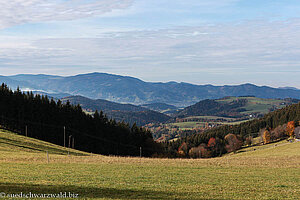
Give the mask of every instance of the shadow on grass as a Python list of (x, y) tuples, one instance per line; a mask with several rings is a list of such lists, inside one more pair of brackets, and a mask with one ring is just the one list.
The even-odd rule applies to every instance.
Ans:
[(3, 192), (7, 194), (20, 194), (21, 192), (24, 194), (31, 192), (33, 194), (60, 194), (58, 193), (63, 192), (78, 194), (78, 198), (88, 199), (93, 198), (100, 198), (123, 199), (167, 199), (176, 199), (176, 194), (167, 192), (160, 191), (144, 190), (125, 189), (105, 188), (85, 187), (81, 187), (69, 185), (65, 186), (65, 185), (56, 186), (52, 185), (40, 185), (30, 184), (8, 183), (0, 183), (0, 192)]

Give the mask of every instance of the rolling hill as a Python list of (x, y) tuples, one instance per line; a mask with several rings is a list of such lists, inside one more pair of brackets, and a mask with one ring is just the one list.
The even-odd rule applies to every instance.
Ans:
[(70, 148), (65, 148), (61, 146), (51, 143), (40, 140), (33, 138), (24, 136), (7, 130), (1, 129), (0, 130), (0, 151), (18, 152), (37, 153), (44, 153), (48, 152), (49, 154), (66, 155), (71, 155), (84, 156), (89, 155), (88, 153), (80, 151)]
[(226, 96), (243, 96), (250, 95), (262, 98), (296, 98), (300, 99), (300, 90), (288, 88), (273, 88), (265, 86), (258, 86), (251, 84), (246, 84), (231, 86), (227, 85), (223, 86), (203, 85), (195, 85), (183, 82), (179, 83), (175, 82), (160, 83), (146, 82), (136, 78), (103, 73), (93, 73), (89, 74), (82, 74), (68, 77), (45, 75), (33, 75), (27, 74), (3, 77), (5, 76), (0, 76), (0, 82), (5, 82), (12, 87), (20, 86), (21, 89), (25, 88), (33, 90), (41, 90), (48, 93), (67, 93), (73, 95), (79, 95), (94, 99), (103, 99), (120, 103), (129, 103), (137, 105), (157, 103), (164, 103), (174, 105), (178, 107), (183, 107), (191, 105), (205, 99), (215, 99), (222, 98)]
[(170, 119), (171, 117), (161, 113), (154, 111), (148, 109), (143, 107), (129, 104), (122, 104), (99, 99), (97, 100), (93, 100), (85, 97), (79, 96), (72, 96), (66, 97), (61, 99), (64, 104), (68, 101), (72, 104), (75, 105), (79, 104), (81, 107), (89, 112), (95, 112), (96, 110), (100, 111), (100, 110), (104, 112), (107, 116), (121, 122), (123, 121), (127, 122), (131, 125), (135, 123), (138, 125), (144, 125), (150, 123), (163, 123)]
[(267, 113), (294, 103), (298, 103), (300, 100), (294, 99), (265, 99), (254, 97), (247, 97), (226, 97), (221, 99), (211, 100), (207, 99), (199, 102), (191, 106), (189, 106), (184, 109), (176, 114), (175, 116), (179, 118), (183, 118), (195, 116), (209, 116), (230, 117), (237, 118), (253, 116), (251, 117), (260, 117)]

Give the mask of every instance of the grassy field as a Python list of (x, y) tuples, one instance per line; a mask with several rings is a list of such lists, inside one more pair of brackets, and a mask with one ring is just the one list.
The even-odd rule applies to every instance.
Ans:
[[(205, 199), (300, 199), (300, 142), (292, 144), (285, 142), (258, 147), (243, 149), (238, 153), (212, 159), (161, 159), (110, 157), (98, 155), (92, 155), (75, 151), (68, 156), (65, 148), (30, 139), (6, 132), (0, 131), (0, 192), (11, 193), (54, 193), (65, 192), (78, 193), (81, 199)], [(47, 164), (46, 151), (50, 151), (50, 163)], [(28, 146), (35, 147), (28, 150)], [(8, 142), (8, 139), (14, 140)]]
[(287, 102), (286, 100), (272, 99), (266, 99), (254, 97), (231, 97), (227, 98), (218, 100), (216, 101), (222, 103), (228, 103), (235, 100), (245, 99), (248, 101), (244, 107), (240, 107), (245, 109), (248, 110), (240, 113), (243, 114), (260, 113), (265, 114), (269, 112), (271, 108), (275, 106), (278, 109), (282, 108), (286, 106)]
[(175, 126), (177, 127), (181, 130), (189, 130), (199, 127), (204, 127), (206, 123), (204, 122), (195, 122), (191, 121), (193, 122), (186, 122), (170, 123), (166, 125), (171, 127)]
[(224, 117), (214, 116), (194, 116), (190, 117), (186, 117), (185, 119), (203, 119), (210, 120), (223, 119), (228, 121), (233, 120), (235, 119), (233, 118)]
[[(170, 123), (165, 125), (172, 127), (176, 126), (177, 127), (181, 130), (191, 130), (197, 128), (205, 127), (205, 124), (208, 122), (201, 122), (190, 121), (186, 122), (184, 122)], [(215, 125), (234, 125), (249, 121), (250, 120), (240, 120), (242, 121), (228, 122), (209, 122)]]

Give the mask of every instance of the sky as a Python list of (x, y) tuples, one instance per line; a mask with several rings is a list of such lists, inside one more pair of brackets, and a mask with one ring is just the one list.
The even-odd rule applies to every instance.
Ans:
[(0, 75), (25, 74), (49, 74), (65, 76), (93, 72), (103, 72), (137, 77), (145, 81), (158, 82), (178, 81), (199, 84), (230, 85), (248, 83), (278, 87), (290, 86), (300, 88), (300, 2), (296, 0), (166, 0), (9, 0), (0, 0)]

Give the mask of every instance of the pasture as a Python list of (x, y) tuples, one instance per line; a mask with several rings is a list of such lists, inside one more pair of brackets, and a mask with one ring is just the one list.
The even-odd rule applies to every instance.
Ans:
[[(0, 192), (11, 193), (50, 193), (69, 192), (78, 194), (80, 199), (300, 199), (300, 142), (294, 143), (281, 142), (276, 145), (272, 144), (265, 146), (257, 147), (255, 151), (251, 148), (242, 150), (236, 154), (230, 154), (220, 158), (206, 159), (163, 159), (119, 157), (95, 155), (73, 150), (67, 155), (68, 149), (11, 133), (6, 131), (0, 131)], [(49, 164), (46, 155), (46, 151), (50, 152)]]

